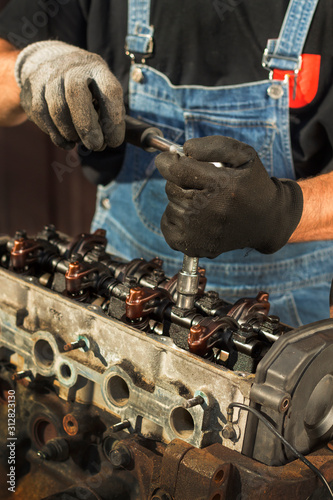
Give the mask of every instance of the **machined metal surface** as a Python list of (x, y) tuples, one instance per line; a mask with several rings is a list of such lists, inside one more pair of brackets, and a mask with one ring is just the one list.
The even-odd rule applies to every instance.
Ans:
[[(176, 347), (169, 338), (144, 334), (117, 321), (102, 316), (94, 306), (83, 306), (43, 288), (29, 278), (22, 280), (8, 271), (0, 270), (0, 301), (1, 345), (21, 356), (20, 370), (30, 370), (35, 377), (39, 374), (48, 377), (56, 377), (60, 385), (60, 397), (67, 399), (69, 393), (75, 394), (75, 400), (109, 410), (123, 420), (129, 420), (132, 430), (138, 429), (138, 422), (144, 420), (142, 433), (152, 434), (151, 427), (160, 440), (167, 442), (179, 437), (196, 447), (222, 441), (221, 431), (226, 419), (226, 413), (231, 394), (234, 401), (248, 402), (253, 375), (228, 371), (207, 362)], [(91, 347), (86, 353), (82, 349), (65, 352), (63, 346), (77, 340), (80, 336), (88, 337)], [(201, 390), (206, 396), (205, 404), (185, 410), (182, 405)], [(240, 435), (236, 442), (226, 441), (226, 445), (241, 452), (246, 416), (242, 415), (239, 422)], [(18, 314), (23, 316), (22, 323), (19, 327)], [(80, 379), (87, 381), (82, 389)]]

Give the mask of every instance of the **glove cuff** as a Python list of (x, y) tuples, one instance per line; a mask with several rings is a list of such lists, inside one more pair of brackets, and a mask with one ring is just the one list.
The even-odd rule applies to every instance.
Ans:
[(273, 220), (271, 222), (271, 229), (272, 229), (269, 240), (266, 240), (266, 244), (263, 248), (257, 249), (262, 253), (268, 254), (276, 252), (286, 244), (298, 225), (300, 221), (303, 211), (303, 193), (301, 187), (296, 181), (285, 179), (277, 179), (273, 177), (271, 180), (276, 184), (276, 195), (274, 203), (274, 207), (272, 207)]
[(79, 50), (78, 47), (59, 41), (44, 41), (33, 43), (24, 48), (18, 55), (15, 66), (15, 77), (19, 86), (22, 87), (27, 77), (42, 64), (63, 55)]

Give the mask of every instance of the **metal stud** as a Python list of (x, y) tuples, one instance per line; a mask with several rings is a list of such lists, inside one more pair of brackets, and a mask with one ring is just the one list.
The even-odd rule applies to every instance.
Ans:
[(272, 84), (267, 90), (267, 94), (273, 99), (279, 99), (283, 96), (284, 92), (283, 88), (281, 85), (277, 84)]
[(111, 204), (109, 198), (105, 197), (107, 198), (102, 198), (101, 202), (101, 206), (106, 210), (109, 210), (111, 208)]
[(141, 69), (137, 67), (135, 67), (132, 72), (132, 74), (131, 76), (133, 81), (137, 83), (142, 83), (144, 79), (144, 77), (143, 73)]

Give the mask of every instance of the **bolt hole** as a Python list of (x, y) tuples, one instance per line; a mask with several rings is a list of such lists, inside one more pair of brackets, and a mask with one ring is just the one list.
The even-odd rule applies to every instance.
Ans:
[(70, 435), (76, 435), (78, 432), (78, 428), (79, 428), (77, 420), (71, 414), (67, 414), (63, 419), (63, 426), (66, 433)]
[(286, 410), (288, 408), (289, 404), (289, 399), (287, 398), (285, 398), (282, 402), (281, 406), (283, 410)]
[(68, 379), (70, 378), (72, 373), (70, 367), (66, 364), (62, 364), (60, 368), (60, 372), (62, 377), (66, 379)]
[(211, 499), (212, 500), (222, 500), (222, 498), (220, 494), (218, 493), (214, 495)]
[(113, 375), (109, 380), (107, 386), (107, 390), (109, 397), (112, 401), (112, 402), (118, 406), (125, 406), (129, 399), (130, 393), (128, 385), (124, 379), (117, 375)]
[(44, 419), (38, 419), (35, 423), (33, 429), (33, 434), (36, 442), (38, 446), (42, 446), (52, 439), (57, 437), (58, 433), (54, 425), (51, 421)]
[(40, 366), (45, 368), (49, 368), (53, 363), (54, 359), (54, 353), (52, 348), (49, 342), (45, 340), (41, 339), (35, 343), (34, 349), (34, 353), (36, 361), (36, 363)]
[(176, 434), (181, 437), (185, 439), (190, 438), (193, 433), (194, 429), (194, 422), (192, 416), (189, 411), (183, 408), (179, 407), (173, 410), (171, 414), (170, 419), (171, 426)]
[(216, 484), (218, 484), (222, 483), (222, 482), (224, 478), (224, 470), (222, 469), (218, 471), (215, 475), (213, 479)]

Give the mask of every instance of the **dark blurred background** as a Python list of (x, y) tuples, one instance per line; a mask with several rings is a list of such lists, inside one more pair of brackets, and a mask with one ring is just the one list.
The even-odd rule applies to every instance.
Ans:
[[(94, 211), (96, 188), (84, 178), (73, 152), (69, 153), (54, 146), (46, 134), (42, 133), (32, 122), (27, 122), (22, 125), (10, 128), (0, 127), (0, 233), (12, 235), (18, 229), (26, 229), (30, 235), (40, 231), (44, 225), (50, 223), (55, 224), (58, 229), (70, 235), (75, 235), (83, 231), (88, 231)], [(0, 11), (7, 3), (11, 0), (0, 0)]]

